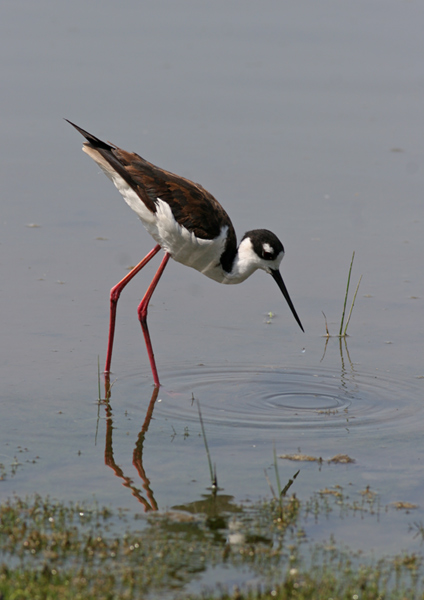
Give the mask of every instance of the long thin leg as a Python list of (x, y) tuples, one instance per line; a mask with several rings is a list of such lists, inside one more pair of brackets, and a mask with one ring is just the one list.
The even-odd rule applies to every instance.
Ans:
[(144, 336), (155, 385), (156, 387), (160, 386), (153, 350), (147, 324), (147, 311), (149, 302), (163, 272), (170, 257), (170, 253), (166, 253), (151, 283), (138, 308), (138, 314)]
[(161, 248), (161, 245), (156, 245), (139, 264), (134, 267), (122, 280), (111, 289), (110, 296), (110, 318), (109, 333), (105, 371), (107, 375), (110, 371), (115, 328), (117, 303), (121, 293), (124, 288), (143, 267), (158, 253)]

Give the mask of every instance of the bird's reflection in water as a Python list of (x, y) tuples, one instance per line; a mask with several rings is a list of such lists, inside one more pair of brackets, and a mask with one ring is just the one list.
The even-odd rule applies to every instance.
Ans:
[[(143, 424), (137, 438), (133, 452), (133, 458), (132, 462), (142, 482), (142, 487), (136, 486), (132, 478), (125, 475), (123, 470), (115, 461), (113, 450), (113, 416), (111, 404), (111, 391), (112, 387), (109, 376), (105, 373), (105, 399), (99, 399), (99, 406), (104, 406), (106, 414), (105, 459), (105, 464), (113, 470), (114, 474), (122, 480), (124, 487), (130, 489), (132, 494), (143, 506), (145, 512), (160, 510), (157, 503), (143, 464), (143, 447), (146, 434), (148, 430), (160, 389), (155, 385), (149, 404)], [(172, 511), (206, 515), (208, 528), (212, 530), (220, 530), (226, 528), (230, 515), (234, 513), (243, 512), (242, 508), (234, 504), (234, 497), (230, 495), (219, 493), (219, 489), (216, 485), (211, 487), (211, 493), (202, 496), (200, 500), (177, 506), (172, 507)]]
[(142, 481), (142, 489), (136, 486), (132, 478), (125, 475), (121, 467), (115, 461), (113, 450), (113, 416), (111, 404), (111, 387), (109, 374), (105, 374), (105, 397), (103, 401), (105, 406), (106, 416), (105, 458), (105, 464), (114, 471), (115, 475), (123, 480), (123, 485), (131, 490), (132, 495), (144, 506), (145, 512), (158, 510), (158, 506), (156, 501), (143, 465), (143, 447), (145, 436), (148, 430), (159, 391), (159, 387), (154, 387), (143, 425), (138, 435), (133, 454), (133, 459), (132, 463), (136, 469)]

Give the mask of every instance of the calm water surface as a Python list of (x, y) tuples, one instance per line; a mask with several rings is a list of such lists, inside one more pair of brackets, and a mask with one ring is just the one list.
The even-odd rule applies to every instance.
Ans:
[[(5, 3), (1, 23), (2, 114), (1, 295), (2, 307), (0, 457), (6, 476), (0, 483), (0, 498), (36, 492), (70, 500), (87, 498), (139, 512), (189, 503), (201, 498), (210, 482), (195, 399), (200, 401), (208, 441), (223, 492), (237, 500), (270, 497), (264, 471), (272, 465), (274, 444), (278, 455), (300, 453), (322, 458), (324, 463), (279, 461), (281, 479), (286, 480), (301, 466), (294, 490), (301, 499), (319, 489), (341, 484), (357, 494), (368, 486), (377, 493), (382, 507), (399, 500), (419, 504), (412, 517), (393, 509), (378, 522), (333, 519), (308, 531), (318, 540), (332, 535), (354, 547), (387, 552), (420, 549), (407, 524), (424, 519), (422, 441), (424, 379), (422, 334), (424, 237), (422, 233), (424, 173), (422, 137), (424, 86), (422, 21), (424, 8), (419, 2), (325, 2), (245, 3), (242, 11), (236, 3), (116, 3), (74, 2), (67, 7), (50, 1)], [(150, 263), (125, 292), (119, 305), (110, 406), (98, 405), (97, 360), (103, 366), (108, 328), (108, 290), (153, 247), (149, 236), (108, 181), (80, 150), (81, 141), (63, 117), (168, 169), (200, 182), (225, 205), (240, 236), (248, 229), (265, 226), (279, 234), (287, 250), (281, 271), (306, 332), (302, 335), (272, 279), (260, 272), (242, 285), (227, 289), (176, 263), (170, 264), (151, 303), (149, 322), (162, 386), (156, 399), (135, 309), (157, 266)], [(333, 336), (337, 335), (352, 251), (356, 250), (352, 287), (363, 274), (346, 344), (333, 337), (326, 344), (323, 310)], [(336, 454), (348, 454), (355, 462), (348, 464), (327, 463)]]

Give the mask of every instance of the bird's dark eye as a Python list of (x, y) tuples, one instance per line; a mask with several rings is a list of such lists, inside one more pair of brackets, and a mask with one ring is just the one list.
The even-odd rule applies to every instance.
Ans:
[(263, 243), (262, 246), (262, 258), (266, 260), (274, 260), (274, 258), (275, 252), (273, 247), (268, 243)]

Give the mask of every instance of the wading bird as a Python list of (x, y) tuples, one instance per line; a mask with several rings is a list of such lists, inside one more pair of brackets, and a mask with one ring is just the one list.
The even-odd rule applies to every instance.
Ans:
[(164, 170), (148, 162), (135, 153), (131, 153), (109, 143), (104, 142), (68, 120), (86, 139), (82, 148), (100, 167), (112, 181), (127, 203), (139, 217), (145, 227), (157, 244), (138, 265), (133, 268), (110, 292), (110, 322), (105, 374), (110, 372), (115, 326), (117, 302), (123, 289), (144, 266), (163, 248), (165, 254), (159, 267), (138, 308), (138, 314), (144, 336), (155, 385), (160, 385), (147, 323), (147, 311), (149, 302), (170, 257), (176, 261), (193, 268), (219, 283), (236, 284), (244, 281), (259, 268), (273, 276), (302, 331), (302, 325), (291, 300), (279, 270), (285, 249), (276, 235), (265, 229), (252, 230), (245, 233), (238, 247), (235, 232), (230, 218), (215, 198), (200, 185)]

